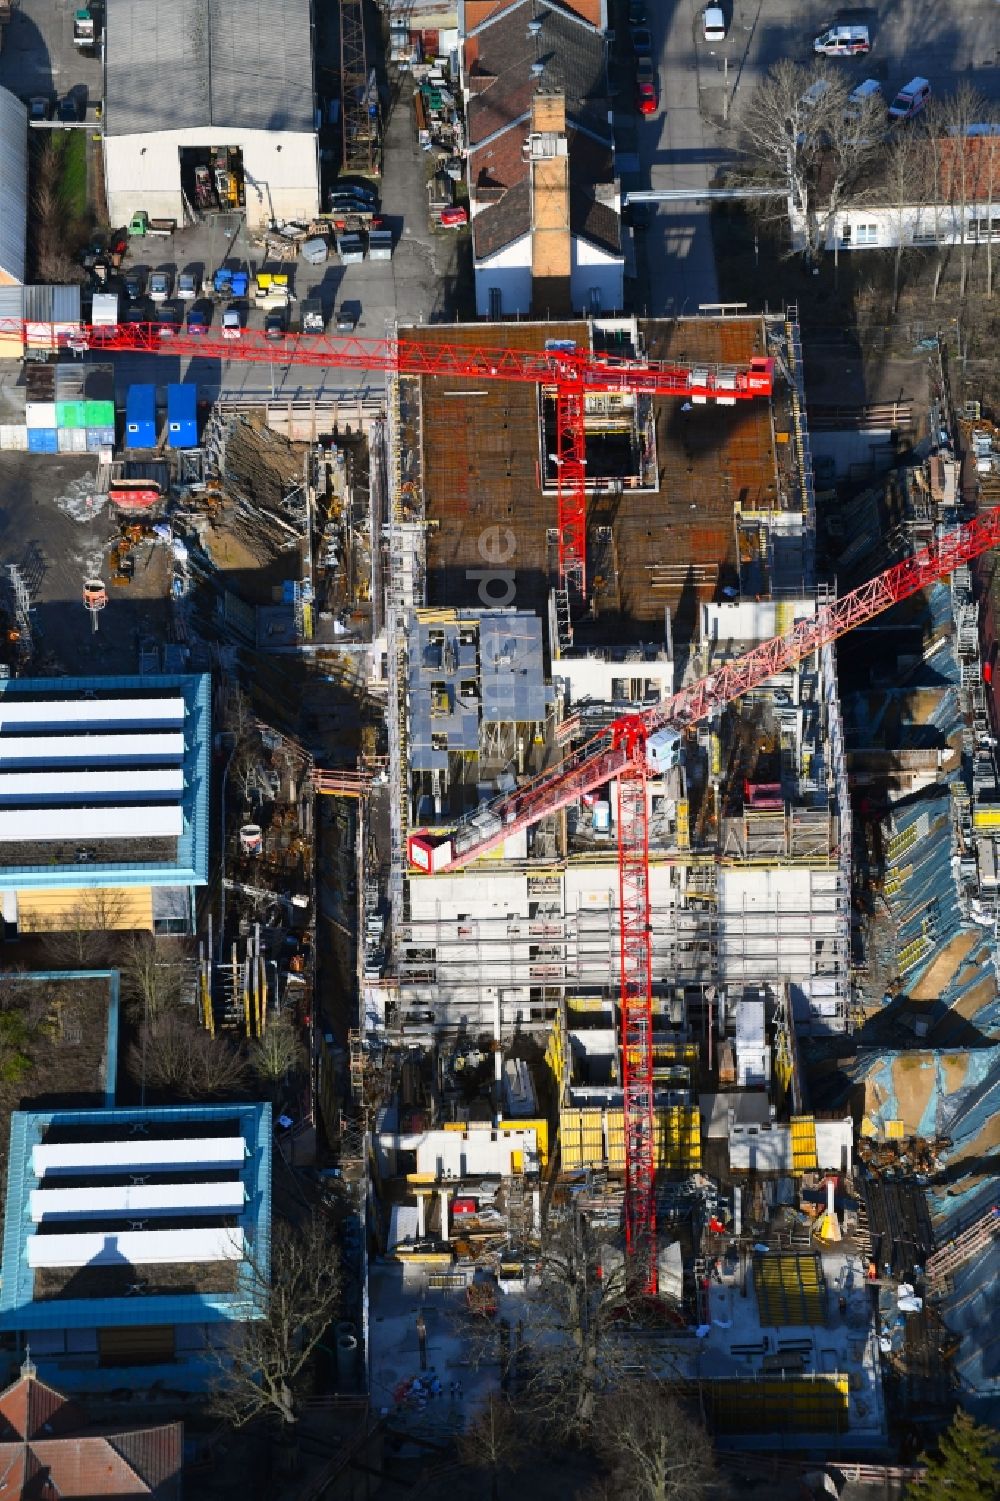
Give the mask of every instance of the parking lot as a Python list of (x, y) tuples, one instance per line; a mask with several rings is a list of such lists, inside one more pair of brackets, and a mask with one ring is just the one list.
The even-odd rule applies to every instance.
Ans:
[[(221, 216), (185, 229), (168, 238), (132, 240), (124, 269), (167, 270), (175, 286), (178, 273), (189, 271), (201, 281), (224, 262), (257, 270), (266, 266), (287, 273), (294, 298), (289, 325), (298, 327), (298, 306), (304, 298), (320, 297), (330, 333), (337, 310), (346, 309), (355, 317), (357, 334), (382, 339), (389, 325), (439, 321), (454, 316), (462, 255), (468, 252), (468, 230), (456, 234), (429, 228), (424, 184), (426, 159), (415, 140), (409, 94), (404, 92), (390, 118), (386, 138), (384, 175), (378, 187), (382, 222), (392, 231), (394, 249), (391, 261), (365, 260), (359, 264), (342, 265), (334, 248), (324, 265), (309, 265), (301, 258), (280, 265), (265, 257), (263, 246), (250, 240), (244, 226), (233, 239), (238, 220)], [(302, 396), (352, 391), (365, 384), (363, 373), (319, 367), (287, 367), (235, 360), (173, 358), (166, 356), (118, 356), (115, 365), (120, 397), (127, 385), (138, 381), (195, 380), (206, 400), (220, 394)], [(250, 327), (263, 327), (264, 312), (254, 309), (246, 314)], [(372, 372), (367, 383), (373, 392), (384, 388), (381, 373)], [(222, 307), (212, 306), (212, 327), (217, 326)]]
[(103, 98), (103, 69), (99, 54), (84, 52), (73, 46), (73, 23), (74, 5), (64, 0), (20, 0), (6, 29), (3, 48), (0, 52), (0, 84), (24, 100), (37, 96), (46, 96), (53, 101), (73, 91), (79, 101), (88, 106), (88, 118), (94, 119), (94, 105)]
[[(969, 81), (987, 100), (1000, 101), (1000, 11), (995, 0), (919, 0), (846, 8), (811, 0), (722, 0), (728, 30), (724, 43), (703, 41), (700, 22), (705, 0), (678, 0), (664, 4), (647, 3), (660, 95), (659, 112), (634, 124), (635, 155), (622, 169), (625, 187), (704, 188), (739, 149), (739, 108), (773, 63), (787, 56), (805, 64), (814, 62), (813, 38), (836, 21), (868, 24), (873, 48), (868, 57), (823, 60), (827, 69), (845, 70), (852, 79), (876, 78), (889, 98), (915, 74), (928, 78), (936, 95), (947, 94), (960, 81)], [(652, 213), (639, 250), (640, 304), (656, 315), (690, 312), (718, 297), (708, 203), (659, 205)], [(632, 109), (631, 88), (627, 84), (615, 103), (620, 112)]]

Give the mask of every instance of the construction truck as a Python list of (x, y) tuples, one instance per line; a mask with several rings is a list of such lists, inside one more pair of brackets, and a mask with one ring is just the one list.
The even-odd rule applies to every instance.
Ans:
[(95, 17), (89, 8), (76, 9), (74, 14), (73, 31), (73, 45), (80, 49), (93, 49), (96, 43), (97, 34)]

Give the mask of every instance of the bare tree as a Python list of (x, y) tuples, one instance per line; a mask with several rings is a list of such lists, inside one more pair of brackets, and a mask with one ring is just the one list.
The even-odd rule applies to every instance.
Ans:
[(120, 960), (124, 997), (136, 1015), (147, 1022), (154, 1022), (182, 1001), (185, 991), (185, 966), (176, 940), (164, 939), (147, 932), (131, 934), (126, 940)]
[(628, 1356), (621, 1330), (630, 1310), (625, 1264), (600, 1268), (598, 1247), (586, 1222), (573, 1216), (545, 1232), (541, 1253), (541, 1286), (525, 1308), (524, 1369), (521, 1375), (521, 1404), (540, 1428), (561, 1438), (584, 1435), (593, 1421), (597, 1401), (621, 1377)]
[(832, 76), (785, 59), (775, 64), (750, 97), (739, 121), (753, 184), (785, 189), (790, 213), (802, 229), (806, 261), (814, 262), (826, 244), (837, 214), (863, 181), (864, 174), (881, 152), (881, 110), (875, 97), (849, 103), (849, 85), (844, 75)]
[(298, 1230), (278, 1220), (273, 1231), (269, 1266), (260, 1257), (251, 1259), (251, 1297), (261, 1313), (241, 1326), (232, 1343), (215, 1351), (219, 1370), (212, 1403), (225, 1419), (238, 1428), (263, 1415), (278, 1417), (287, 1432), (297, 1422), (299, 1397), (312, 1355), (340, 1306), (339, 1263), (330, 1246), (328, 1226), (317, 1217)]
[(166, 1096), (201, 1100), (242, 1094), (248, 1081), (248, 1064), (242, 1053), (225, 1038), (212, 1036), (200, 1025), (195, 1016), (175, 1010), (166, 1012), (141, 1027), (139, 1040), (130, 1051), (130, 1067), (134, 1077)]
[(289, 1017), (282, 1015), (273, 1020), (261, 1036), (253, 1042), (250, 1051), (250, 1063), (253, 1071), (272, 1095), (276, 1093), (288, 1076), (301, 1071), (307, 1063), (307, 1051), (293, 1022)]
[(504, 1395), (491, 1391), (486, 1407), (479, 1413), (457, 1443), (458, 1456), (462, 1463), (471, 1468), (488, 1470), (490, 1478), (490, 1501), (500, 1501), (500, 1478), (504, 1472), (513, 1473), (518, 1469), (526, 1454), (526, 1429), (519, 1413)]
[(894, 135), (885, 154), (882, 174), (878, 185), (871, 190), (869, 201), (889, 209), (894, 248), (892, 313), (898, 312), (902, 263), (915, 226), (914, 216), (922, 202), (927, 173), (927, 143), (923, 133), (900, 131)]
[(966, 296), (968, 274), (969, 208), (975, 201), (977, 158), (967, 148), (970, 128), (984, 119), (986, 108), (982, 95), (966, 80), (961, 80), (952, 94), (933, 101), (928, 111), (927, 124), (931, 132), (940, 137), (938, 156), (941, 167), (939, 185), (949, 206), (960, 249), (960, 296)]
[(612, 1493), (637, 1501), (703, 1501), (710, 1493), (714, 1499), (720, 1495), (710, 1439), (654, 1378), (627, 1382), (603, 1399), (597, 1410), (592, 1435), (594, 1446), (610, 1471)]
[(70, 969), (90, 969), (108, 963), (115, 941), (111, 935), (124, 929), (126, 910), (126, 892), (116, 888), (97, 888), (83, 895), (74, 906), (60, 915), (48, 919), (38, 930), (44, 934), (44, 945), (54, 967)]

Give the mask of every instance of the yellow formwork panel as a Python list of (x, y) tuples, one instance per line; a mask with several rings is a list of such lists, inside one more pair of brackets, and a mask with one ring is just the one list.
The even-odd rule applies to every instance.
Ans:
[(609, 1003), (601, 997), (568, 997), (566, 1003), (567, 1011), (573, 1013), (601, 1013), (608, 1008)]
[(901, 1119), (894, 1119), (885, 1121), (885, 1127), (884, 1134), (886, 1140), (902, 1140), (904, 1137), (904, 1121)]
[(610, 1169), (617, 1171), (624, 1171), (625, 1163), (624, 1115), (622, 1110), (608, 1110), (605, 1114), (607, 1145), (607, 1160)]
[(679, 849), (688, 849), (690, 844), (689, 805), (687, 799), (678, 799), (676, 806), (677, 845)]
[(794, 1171), (803, 1172), (817, 1169), (818, 1165), (815, 1119), (811, 1116), (792, 1116), (790, 1124), (791, 1128), (792, 1166)]
[(578, 1170), (584, 1166), (582, 1144), (582, 1127), (581, 1122), (582, 1112), (577, 1109), (564, 1109), (560, 1114), (560, 1142), (561, 1164), (564, 1170)]
[(974, 828), (1000, 828), (1000, 807), (994, 806), (981, 806), (974, 809), (972, 820)]
[(766, 1376), (705, 1382), (702, 1387), (710, 1424), (716, 1431), (729, 1433), (790, 1432), (844, 1432), (848, 1424), (849, 1377), (841, 1373), (817, 1373), (803, 1376)]

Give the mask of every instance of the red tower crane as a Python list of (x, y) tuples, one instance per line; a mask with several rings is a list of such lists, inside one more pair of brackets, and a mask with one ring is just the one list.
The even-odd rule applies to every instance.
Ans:
[(408, 853), (411, 866), (434, 873), (457, 869), (502, 844), (505, 840), (610, 781), (617, 780), (619, 876), (621, 1040), (625, 1128), (625, 1238), (636, 1288), (652, 1293), (657, 1287), (654, 1140), (652, 942), (649, 892), (647, 776), (676, 761), (683, 731), (804, 658), (1000, 543), (1000, 510), (997, 506), (963, 525), (831, 604), (798, 621), (787, 634), (766, 641), (649, 709), (620, 717), (553, 768), (475, 812), (444, 837), (425, 831), (409, 835)]
[(156, 324), (70, 329), (0, 318), (0, 334), (17, 334), (24, 344), (45, 342), (54, 350), (147, 353), (326, 367), (393, 374), (456, 377), (524, 382), (555, 390), (555, 451), (559, 574), (561, 587), (586, 598), (586, 474), (585, 403), (587, 395), (617, 391), (730, 405), (739, 401), (770, 396), (773, 388), (773, 359), (753, 356), (747, 367), (691, 364), (642, 359), (577, 350), (567, 341), (553, 341), (543, 350), (522, 350), (448, 342), (287, 334), (275, 339), (258, 330), (240, 329), (236, 340), (212, 329), (196, 334), (171, 328), (167, 337)]

